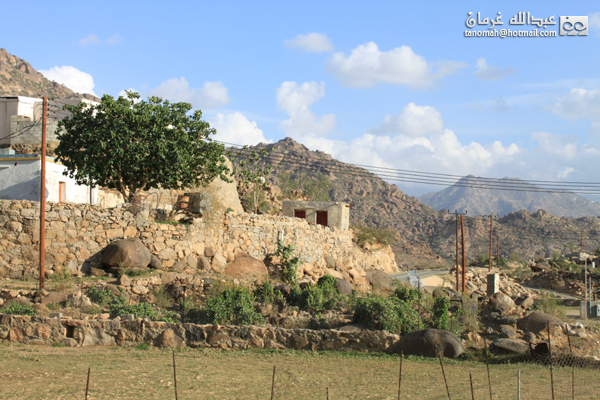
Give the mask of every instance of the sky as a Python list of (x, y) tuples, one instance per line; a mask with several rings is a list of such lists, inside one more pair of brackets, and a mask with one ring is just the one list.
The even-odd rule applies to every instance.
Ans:
[[(173, 102), (190, 102), (217, 131), (216, 139), (240, 145), (275, 142), (288, 136), (314, 150), (323, 150), (342, 162), (417, 171), (496, 178), (511, 177), (534, 180), (600, 182), (600, 3), (593, 1), (566, 2), (498, 1), (479, 2), (317, 1), (223, 1), (216, 2), (176, 1), (29, 2), (26, 10), (17, 2), (3, 2), (3, 13), (22, 17), (4, 19), (0, 47), (25, 60), (44, 75), (79, 92), (116, 96), (132, 89), (145, 97), (155, 95)], [(408, 195), (419, 196), (444, 187), (393, 181)], [(536, 32), (536, 37), (467, 36), (486, 31), (501, 34), (501, 30)], [(560, 36), (560, 28), (577, 28), (587, 36)], [(511, 24), (521, 12), (528, 13), (522, 25)], [(587, 28), (575, 18), (587, 16)], [(600, 196), (588, 196), (598, 202)]]

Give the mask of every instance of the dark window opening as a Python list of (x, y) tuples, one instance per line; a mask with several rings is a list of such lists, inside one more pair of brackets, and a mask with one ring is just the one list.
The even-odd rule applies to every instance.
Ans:
[(317, 224), (323, 225), (324, 226), (328, 226), (328, 218), (327, 211), (317, 211)]
[(66, 337), (69, 338), (74, 338), (75, 331), (75, 327), (73, 326), (67, 326), (66, 329)]
[(306, 211), (304, 210), (294, 210), (294, 216), (297, 218), (301, 218), (305, 219), (306, 217)]

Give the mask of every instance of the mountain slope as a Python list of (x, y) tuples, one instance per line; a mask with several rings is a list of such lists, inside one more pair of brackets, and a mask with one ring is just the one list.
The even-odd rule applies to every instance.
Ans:
[(84, 94), (76, 93), (67, 87), (56, 82), (50, 81), (37, 71), (26, 61), (10, 54), (4, 48), (0, 48), (0, 96), (8, 96), (45, 97), (64, 99), (85, 99), (100, 102), (99, 98), (90, 94)]
[(503, 178), (510, 179), (511, 184), (531, 191), (493, 190), (473, 187), (475, 186), (482, 187), (482, 181), (478, 178), (471, 175), (460, 179), (456, 184), (441, 191), (424, 195), (419, 200), (437, 210), (447, 209), (452, 211), (457, 210), (462, 213), (467, 209), (469, 215), (499, 214), (503, 216), (521, 210), (527, 210), (535, 213), (539, 208), (555, 216), (576, 218), (586, 216), (600, 216), (600, 205), (574, 193), (569, 192), (559, 193), (536, 192), (540, 187), (528, 183), (517, 178)]

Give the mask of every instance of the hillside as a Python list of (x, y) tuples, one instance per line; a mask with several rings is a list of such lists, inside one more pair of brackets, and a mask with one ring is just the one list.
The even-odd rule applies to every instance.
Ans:
[[(318, 181), (320, 177), (327, 177), (330, 184), (328, 192), (330, 200), (348, 202), (351, 206), (351, 224), (394, 230), (395, 242), (392, 246), (399, 268), (431, 267), (443, 263), (454, 264), (456, 227), (453, 215), (437, 211), (364, 169), (345, 164), (320, 151), (311, 151), (289, 137), (273, 144), (260, 144), (253, 149), (266, 148), (270, 150), (268, 162), (274, 168), (269, 181), (276, 186), (271, 192), (283, 198), (290, 181)], [(571, 218), (554, 216), (543, 210), (533, 212), (523, 211), (511, 212), (494, 221), (494, 237), (500, 233), (500, 256), (507, 257), (514, 252), (525, 258), (552, 254), (556, 250), (570, 252), (570, 248), (579, 248), (582, 231), (584, 235), (584, 251), (593, 252), (600, 244), (600, 218), (591, 217)], [(469, 260), (489, 251), (489, 217), (473, 216), (469, 206), (469, 216), (465, 218), (466, 253)], [(486, 206), (483, 198), (480, 205)], [(497, 246), (494, 239), (494, 253)]]
[(86, 94), (76, 93), (67, 87), (56, 82), (50, 81), (37, 71), (26, 61), (8, 53), (4, 48), (0, 48), (0, 96), (8, 96), (45, 97), (64, 99), (85, 99), (100, 102), (99, 98), (90, 94)]
[(572, 192), (558, 193), (539, 192), (542, 188), (528, 183), (517, 178), (503, 178), (503, 182), (508, 179), (514, 185), (529, 191), (502, 190), (479, 188), (484, 185), (479, 178), (470, 175), (460, 179), (456, 184), (438, 192), (429, 193), (418, 199), (436, 210), (448, 209), (452, 211), (457, 210), (462, 213), (467, 209), (469, 215), (481, 215), (498, 214), (502, 216), (522, 210), (527, 210), (535, 213), (539, 208), (555, 216), (576, 218), (587, 216), (600, 216), (600, 205)]

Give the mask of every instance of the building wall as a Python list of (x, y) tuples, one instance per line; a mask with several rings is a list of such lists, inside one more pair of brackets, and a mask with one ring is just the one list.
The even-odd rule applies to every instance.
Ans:
[[(195, 218), (192, 224), (161, 224), (146, 218), (141, 214), (135, 215), (121, 208), (110, 210), (84, 204), (46, 203), (46, 269), (56, 271), (66, 268), (72, 272), (87, 271), (93, 266), (99, 266), (101, 255), (100, 251), (113, 240), (125, 237), (139, 237), (152, 253), (158, 257), (166, 269), (192, 274), (197, 272), (197, 264), (209, 246), (215, 253), (211, 260), (212, 272), (221, 273), (226, 263), (233, 260), (238, 253), (246, 253), (261, 260), (275, 253), (278, 239), (283, 234), (283, 244), (295, 246), (294, 255), (300, 257), (299, 277), (315, 282), (318, 278), (326, 273), (349, 280), (358, 286), (364, 283), (364, 270), (375, 269), (393, 273), (398, 271), (392, 251), (389, 247), (370, 251), (363, 250), (352, 241), (352, 231), (335, 229), (318, 225), (309, 225), (306, 220), (286, 217), (229, 212), (219, 219)], [(37, 272), (37, 260), (39, 248), (39, 202), (0, 200), (0, 255), (0, 278), (3, 271), (11, 277), (34, 276)]]
[[(40, 197), (40, 185), (41, 163), (39, 155), (25, 155), (5, 156), (0, 155), (0, 199), (39, 201)], [(59, 182), (66, 182), (66, 198), (61, 201), (76, 203), (90, 203), (90, 187), (77, 185), (75, 180), (61, 174), (67, 169), (62, 165), (54, 162), (51, 158), (47, 157), (46, 166), (46, 201), (59, 202)], [(98, 191), (93, 189), (93, 202), (97, 203)]]
[(295, 210), (306, 210), (306, 220), (310, 223), (317, 224), (317, 211), (327, 211), (328, 215), (327, 226), (345, 230), (349, 229), (349, 205), (342, 202), (327, 202), (305, 201), (284, 201), (282, 205), (283, 211), (282, 209), (283, 215), (290, 217), (295, 217)]
[[(16, 96), (14, 97), (0, 97), (0, 138), (4, 138), (10, 135), (12, 131), (11, 128), (11, 117), (18, 115), (28, 117), (29, 121), (33, 121), (35, 113), (34, 110), (36, 107), (36, 102), (41, 101), (40, 99), (20, 96)], [(0, 139), (0, 145), (6, 144), (10, 144), (10, 139)]]

